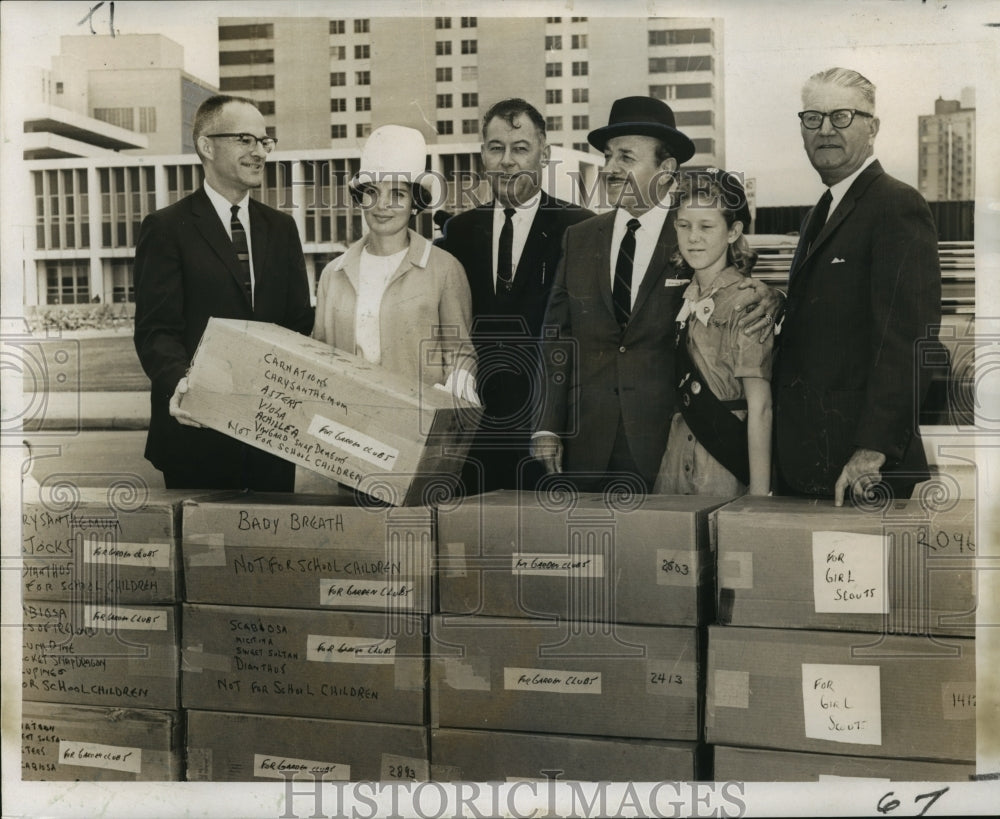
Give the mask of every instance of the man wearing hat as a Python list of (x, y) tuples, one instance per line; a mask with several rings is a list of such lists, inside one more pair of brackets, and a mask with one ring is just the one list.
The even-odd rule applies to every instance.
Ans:
[[(669, 424), (675, 408), (674, 323), (688, 281), (669, 263), (678, 246), (670, 211), (675, 172), (696, 153), (693, 142), (675, 127), (674, 113), (665, 102), (648, 97), (626, 97), (613, 103), (608, 125), (588, 134), (589, 142), (606, 156), (601, 175), (612, 211), (566, 229), (564, 249), (544, 324), (558, 331), (558, 339), (546, 333), (542, 348), (546, 390), (532, 442), (532, 453), (551, 472), (570, 472), (580, 490), (600, 491), (625, 474), (645, 492), (651, 487), (665, 449)], [(747, 332), (770, 324), (782, 305), (779, 295), (763, 288), (746, 296), (747, 303), (759, 301), (743, 321)]]
[(549, 158), (544, 117), (524, 99), (512, 98), (496, 102), (483, 117), (482, 161), (492, 187), (494, 200), (456, 216), (446, 223), (439, 245), (457, 257), (463, 266), (471, 289), (473, 309), (472, 337), (479, 357), (479, 389), (484, 405), (483, 419), (462, 478), (468, 493), (504, 488), (533, 488), (544, 473), (540, 463), (530, 458), (529, 443), (541, 374), (537, 348), (546, 307), (561, 253), (563, 233), (567, 227), (594, 215), (591, 211), (549, 195), (541, 187), (542, 170)]

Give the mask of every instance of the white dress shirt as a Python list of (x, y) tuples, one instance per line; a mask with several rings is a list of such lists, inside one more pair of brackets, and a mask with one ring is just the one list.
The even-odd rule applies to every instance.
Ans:
[[(232, 215), (231, 211), (232, 203), (210, 185), (206, 179), (204, 183), (204, 189), (210, 201), (218, 215), (228, 236), (232, 241), (231, 221)], [(248, 192), (238, 204), (239, 208), (238, 217), (246, 233), (249, 256), (251, 287), (251, 305), (253, 305), (253, 295), (255, 288), (255, 278), (252, 247), (252, 238), (248, 206), (250, 197)]]
[(635, 231), (636, 247), (633, 263), (631, 290), (631, 306), (634, 306), (637, 295), (669, 212), (670, 196), (658, 203), (638, 217), (634, 217), (624, 208), (617, 208), (611, 241), (610, 266), (609, 273), (612, 289), (614, 288), (615, 271), (621, 243), (627, 231), (627, 222), (633, 218), (637, 218), (641, 226)]
[(859, 175), (871, 164), (876, 161), (876, 157), (873, 155), (868, 157), (856, 171), (844, 179), (830, 186), (831, 200), (830, 207), (827, 216), (827, 220), (829, 220), (829, 216), (833, 213)]
[[(513, 236), (512, 253), (512, 274), (516, 274), (517, 267), (529, 233), (540, 203), (541, 194), (540, 190), (528, 203), (516, 207), (512, 219)], [(496, 292), (500, 234), (505, 222), (504, 206), (497, 201), (494, 206), (493, 217), (492, 247), (493, 277), (494, 289)]]

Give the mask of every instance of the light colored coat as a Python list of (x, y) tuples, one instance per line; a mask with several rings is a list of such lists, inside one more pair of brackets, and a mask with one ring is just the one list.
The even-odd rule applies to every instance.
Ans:
[[(390, 277), (381, 301), (379, 317), (382, 367), (417, 382), (444, 383), (453, 369), (460, 368), (475, 372), (475, 353), (469, 338), (472, 308), (469, 286), (462, 265), (451, 255), (412, 230), (409, 230), (409, 249), (396, 271)], [(315, 321), (312, 336), (348, 353), (360, 355), (356, 342), (356, 310), (361, 254), (369, 239), (367, 234), (356, 242), (341, 256), (326, 266), (322, 272), (318, 289)]]

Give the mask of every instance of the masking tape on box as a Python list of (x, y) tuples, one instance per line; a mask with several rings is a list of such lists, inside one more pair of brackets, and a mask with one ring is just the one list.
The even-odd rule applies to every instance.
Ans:
[(713, 702), (716, 707), (724, 707), (745, 709), (749, 708), (749, 696), (750, 692), (749, 679), (749, 672), (745, 671), (717, 669), (714, 673), (713, 681), (714, 683)]
[(192, 748), (187, 748), (185, 779), (189, 781), (212, 781), (213, 777), (213, 751), (211, 747), (201, 748)]
[(752, 553), (745, 551), (727, 552), (724, 557), (720, 556), (719, 561), (719, 586), (734, 589), (753, 589), (753, 568)]
[(211, 653), (203, 651), (203, 644), (199, 643), (184, 647), (181, 652), (181, 671), (200, 673), (204, 670), (223, 671), (231, 671), (231, 659), (228, 655)]
[(383, 753), (381, 754), (380, 775), (380, 781), (427, 781), (430, 777), (430, 767), (429, 760), (422, 758)]
[(395, 690), (418, 691), (425, 689), (426, 673), (426, 659), (422, 657), (411, 657), (401, 656), (396, 659), (395, 666)]
[(445, 657), (437, 660), (443, 669), (443, 684), (454, 690), (470, 690), (491, 691), (491, 683), (490, 662), (488, 657), (477, 656), (462, 658)]
[(125, 773), (139, 774), (142, 770), (143, 752), (142, 748), (110, 745), (88, 742), (60, 739), (59, 744), (58, 761), (59, 765), (67, 765), (98, 768), (117, 771)]
[(442, 573), (444, 577), (467, 577), (467, 572), (465, 546), (465, 542), (447, 542), (441, 544), (446, 561)]
[(465, 780), (461, 767), (456, 765), (447, 765), (433, 764), (429, 767), (432, 780), (439, 782), (459, 782)]
[(224, 533), (219, 533), (201, 533), (185, 534), (183, 541), (183, 552), (185, 562), (192, 567), (205, 566), (226, 566), (225, 545)]
[(178, 674), (179, 661), (176, 643), (168, 645), (150, 645), (147, 656), (142, 657), (129, 655), (127, 663), (127, 671), (129, 675), (148, 677), (177, 678)]
[(98, 543), (88, 540), (84, 542), (83, 559), (85, 563), (98, 564), (109, 563), (119, 567), (129, 567), (169, 569), (173, 561), (173, 544), (151, 539), (147, 542), (134, 542), (116, 541), (108, 543)]

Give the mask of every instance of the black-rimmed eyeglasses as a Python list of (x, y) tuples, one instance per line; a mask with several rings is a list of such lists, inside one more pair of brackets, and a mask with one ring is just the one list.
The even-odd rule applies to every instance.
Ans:
[(867, 118), (873, 118), (873, 114), (855, 109), (837, 109), (829, 112), (822, 112), (813, 110), (801, 111), (798, 116), (803, 126), (809, 130), (816, 130), (821, 128), (824, 118), (829, 117), (831, 124), (838, 129), (845, 129), (851, 125), (856, 115), (860, 115)]
[(219, 133), (217, 134), (209, 134), (203, 135), (209, 138), (234, 138), (244, 147), (248, 149), (253, 149), (258, 141), (266, 153), (273, 151), (277, 143), (277, 138), (268, 136), (262, 137), (257, 137), (248, 133)]

